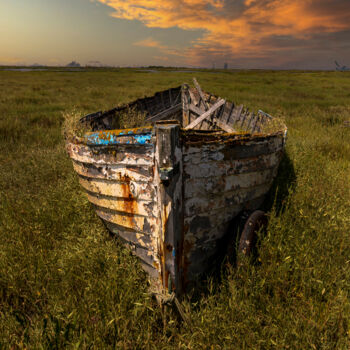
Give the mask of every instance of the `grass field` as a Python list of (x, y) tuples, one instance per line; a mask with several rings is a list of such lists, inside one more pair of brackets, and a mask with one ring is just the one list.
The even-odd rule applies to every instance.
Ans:
[(255, 109), (259, 108), (273, 115), (284, 117), (289, 128), (286, 155), (266, 206), (271, 208), (268, 231), (260, 240), (260, 263), (253, 265), (246, 261), (237, 269), (223, 264), (220, 278), (203, 283), (203, 293), (196, 299), (187, 298), (182, 303), (192, 327), (180, 322), (172, 314), (164, 328), (160, 310), (147, 293), (147, 280), (136, 259), (110, 237), (86, 200), (65, 151), (61, 128), (64, 112), (74, 110), (85, 113), (111, 108), (117, 104), (186, 82), (190, 83), (194, 74), (168, 72), (150, 73), (125, 70), (70, 73), (60, 72), (0, 72), (0, 348), (49, 348), (202, 349), (348, 349), (350, 345), (350, 128), (342, 127), (343, 121), (350, 120), (350, 74), (334, 72), (226, 72), (219, 73), (199, 72), (195, 74), (203, 89)]

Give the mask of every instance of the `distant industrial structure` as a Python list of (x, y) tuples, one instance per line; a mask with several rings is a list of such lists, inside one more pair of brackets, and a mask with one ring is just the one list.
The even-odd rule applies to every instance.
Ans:
[(72, 62), (66, 65), (66, 67), (77, 67), (75, 68), (80, 67), (82, 66), (78, 63), (79, 62), (74, 61), (72, 61)]
[(345, 66), (340, 66), (336, 60), (335, 63), (337, 72), (338, 71), (344, 72), (345, 71), (350, 71), (350, 68), (349, 68)]

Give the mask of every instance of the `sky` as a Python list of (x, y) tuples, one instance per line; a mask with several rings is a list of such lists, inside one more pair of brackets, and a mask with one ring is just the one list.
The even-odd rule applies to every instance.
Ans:
[(334, 59), (342, 65), (350, 66), (350, 0), (0, 0), (0, 65), (29, 65), (33, 64), (64, 65), (74, 60), (84, 65), (139, 66), (153, 65), (222, 68), (226, 62), (229, 68), (244, 69), (334, 69)]

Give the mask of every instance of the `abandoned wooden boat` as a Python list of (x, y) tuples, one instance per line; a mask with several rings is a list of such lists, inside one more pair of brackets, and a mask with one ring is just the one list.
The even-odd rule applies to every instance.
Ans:
[[(180, 296), (211, 264), (211, 260), (218, 250), (218, 242), (227, 232), (230, 222), (243, 210), (254, 210), (259, 208), (275, 177), (285, 144), (286, 128), (283, 123), (274, 132), (264, 132), (274, 118), (263, 112), (251, 113), (244, 107), (203, 92), (195, 80), (195, 89), (185, 84), (133, 102), (128, 105), (88, 115), (80, 120), (91, 129), (82, 137), (67, 138), (66, 146), (79, 180), (96, 212), (111, 232), (117, 234), (133, 251), (140, 259), (142, 266), (149, 274), (153, 287), (160, 293), (173, 292)], [(134, 109), (143, 114), (146, 126), (130, 129), (118, 129), (120, 115)]]

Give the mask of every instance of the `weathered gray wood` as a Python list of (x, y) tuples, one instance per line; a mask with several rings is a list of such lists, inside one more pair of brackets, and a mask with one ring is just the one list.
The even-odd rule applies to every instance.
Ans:
[(196, 119), (191, 123), (185, 127), (185, 129), (189, 129), (193, 128), (198, 124), (207, 118), (213, 113), (226, 102), (224, 101), (226, 100), (222, 99), (217, 102), (208, 110)]
[(248, 107), (243, 114), (241, 123), (240, 128), (243, 129), (243, 126), (246, 119), (249, 114), (249, 112)]
[(142, 148), (137, 145), (126, 145), (124, 144), (118, 145), (117, 152), (115, 148), (105, 148), (100, 147), (95, 153), (91, 147), (81, 144), (68, 143), (66, 146), (66, 150), (72, 159), (83, 163), (101, 165), (105, 165), (116, 164), (130, 166), (140, 166), (142, 165), (153, 166), (154, 150), (154, 144), (145, 144)]
[(161, 101), (164, 111), (166, 108), (166, 107), (163, 94), (165, 93), (163, 92), (160, 93)]
[(261, 110), (258, 110), (258, 114), (259, 113), (263, 115), (268, 118), (272, 119), (273, 117), (269, 114)]
[(230, 122), (231, 115), (235, 107), (235, 104), (232, 102), (231, 106), (227, 119), (226, 123), (229, 124)]
[(207, 102), (210, 106), (210, 102), (212, 95), (210, 92), (208, 99), (207, 98)]
[[(185, 157), (184, 168), (184, 173), (186, 177), (195, 178), (220, 177), (224, 175), (233, 175), (242, 173), (253, 172), (260, 169), (270, 168), (279, 163), (281, 155), (281, 151), (279, 151), (268, 154), (264, 154), (257, 157), (251, 157), (239, 159), (210, 160), (203, 162), (196, 163), (192, 162), (190, 157)], [(221, 158), (219, 154), (218, 158)]]
[(258, 114), (256, 117), (256, 118), (252, 127), (251, 133), (252, 132), (253, 134), (256, 129), (259, 119), (260, 119), (260, 115)]
[(155, 122), (165, 118), (172, 114), (176, 113), (176, 112), (181, 110), (181, 103), (174, 105), (171, 107), (153, 116), (146, 119), (146, 121), (148, 121)]
[(252, 199), (260, 197), (267, 193), (269, 189), (271, 184), (270, 179), (265, 183), (251, 188), (237, 189), (230, 191), (226, 191), (222, 193), (211, 196), (206, 195), (205, 193), (185, 200), (185, 206), (184, 213), (185, 217), (189, 217), (198, 214), (210, 213), (214, 210), (219, 209), (224, 210), (227, 208), (231, 208), (231, 215), (233, 211), (232, 208), (234, 206), (239, 206), (241, 207), (244, 202)]
[[(205, 111), (202, 109), (192, 104), (189, 105), (190, 115), (190, 120), (195, 120), (198, 116), (202, 115)], [(212, 120), (207, 119), (205, 120), (204, 120), (195, 127), (195, 129), (202, 130), (212, 130), (214, 126), (214, 121)]]
[(183, 153), (185, 162), (190, 161), (194, 164), (205, 163), (210, 161), (225, 160), (230, 160), (241, 159), (251, 157), (257, 157), (279, 151), (283, 149), (283, 135), (276, 135), (271, 137), (258, 140), (244, 140), (233, 145), (221, 143), (217, 143), (205, 145), (202, 144), (198, 145), (188, 146), (184, 148)]
[(141, 181), (147, 181), (153, 177), (153, 167), (149, 166), (126, 166), (123, 164), (109, 164), (107, 165), (103, 164), (99, 164), (99, 165), (80, 162), (72, 159), (73, 163), (73, 167), (76, 172), (80, 175), (91, 178), (101, 179), (105, 179), (119, 181), (122, 177), (136, 178)]
[(246, 188), (251, 188), (262, 184), (271, 180), (276, 171), (276, 167), (269, 168), (249, 173), (242, 173), (220, 177), (194, 178), (186, 179), (184, 185), (186, 189), (185, 194), (185, 199), (195, 198), (200, 196), (204, 193), (210, 193), (211, 197), (217, 194), (222, 194), (226, 192)]
[(204, 111), (195, 105), (193, 104), (189, 104), (189, 110), (195, 113), (199, 116), (203, 114), (204, 113), (206, 112)]
[(199, 84), (196, 79), (197, 78), (193, 78), (193, 81), (196, 88), (204, 105), (205, 109), (208, 110), (209, 108), (208, 104), (207, 103), (203, 92)]
[(173, 103), (172, 94), (172, 89), (167, 90), (169, 91), (169, 96), (170, 104), (172, 107)]
[[(223, 130), (229, 133), (231, 133), (235, 132), (235, 129), (228, 125), (224, 122), (216, 118), (214, 118), (213, 122), (214, 122)], [(189, 107), (190, 111), (199, 115), (203, 114), (203, 110), (197, 107), (192, 104), (190, 104)]]
[(247, 124), (245, 128), (245, 129), (248, 133), (250, 131), (250, 127), (252, 120), (254, 117), (254, 115), (252, 111), (251, 114), (250, 112), (247, 118)]
[(161, 268), (163, 289), (180, 294), (182, 293), (181, 277), (182, 270), (180, 268), (182, 260), (183, 226), (183, 184), (182, 175), (183, 171), (182, 166), (182, 147), (180, 141), (180, 124), (156, 124), (156, 167), (158, 183), (158, 195), (160, 208), (160, 223), (161, 233), (159, 239), (159, 250), (161, 258)]
[(219, 119), (221, 118), (224, 112), (226, 104), (226, 100), (225, 102), (220, 109), (217, 114), (216, 118)]
[(237, 122), (239, 121), (241, 114), (243, 110), (243, 105), (238, 105), (240, 106), (236, 106), (233, 111), (235, 113), (232, 113), (232, 117), (229, 124), (232, 125), (233, 125)]
[(199, 101), (196, 97), (191, 90), (190, 88), (188, 91), (191, 99), (191, 103), (192, 103), (196, 106), (197, 106)]
[(185, 127), (189, 124), (190, 120), (189, 105), (188, 100), (187, 93), (189, 89), (188, 85), (184, 84), (182, 87), (181, 91), (182, 95), (182, 126)]
[(134, 244), (148, 249), (153, 252), (155, 247), (152, 244), (152, 235), (142, 234), (134, 230), (125, 228), (116, 224), (109, 222), (105, 221), (105, 223), (108, 229), (112, 232), (119, 236), (124, 240)]
[(178, 103), (179, 99), (182, 94), (182, 88), (181, 88), (174, 102), (174, 105)]

